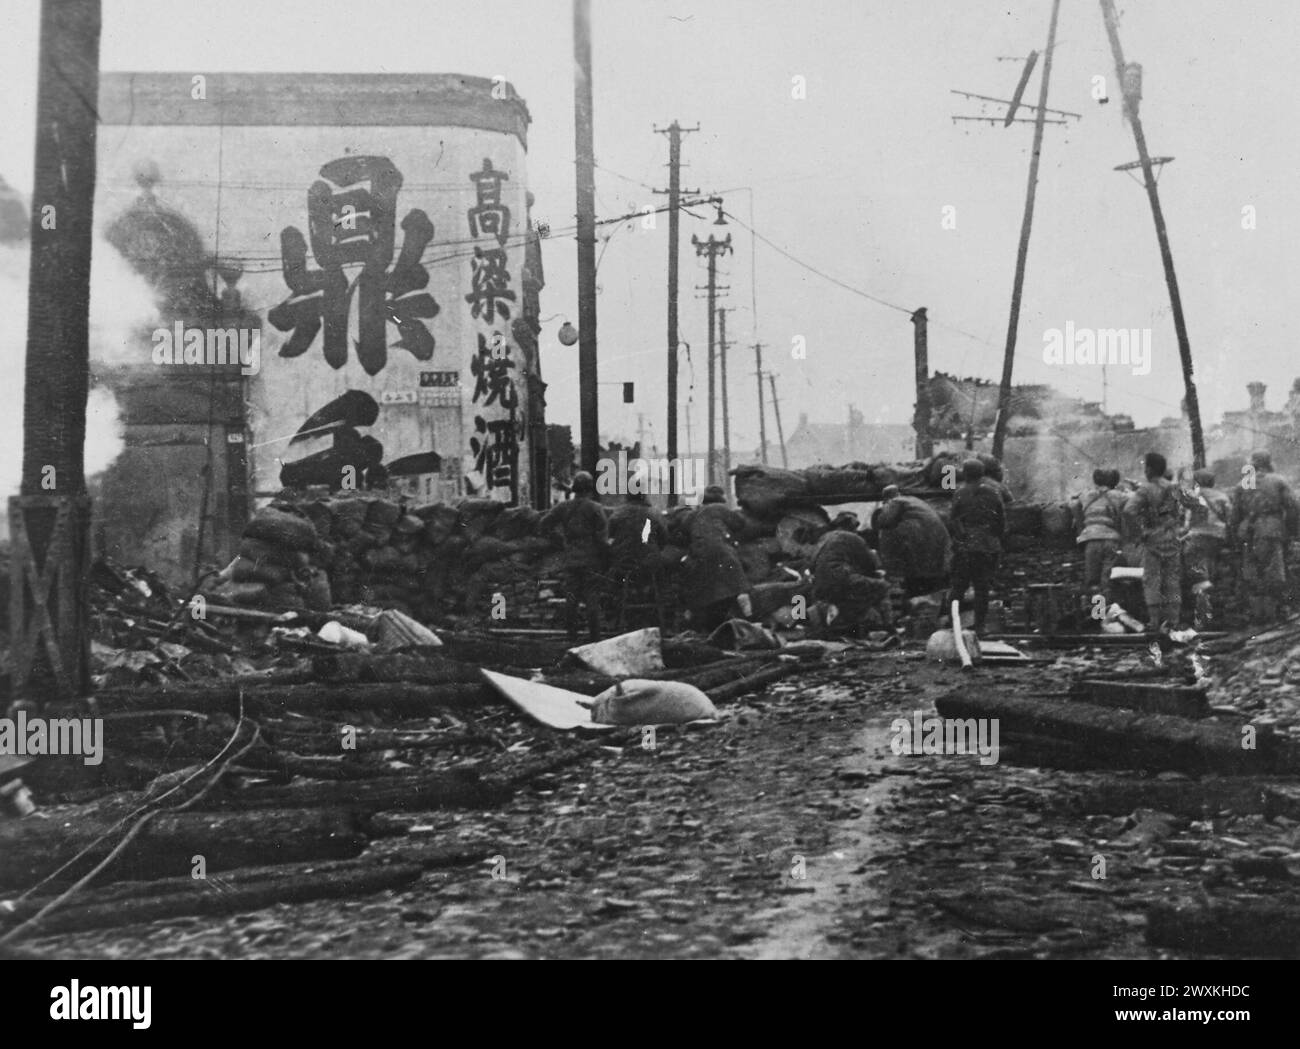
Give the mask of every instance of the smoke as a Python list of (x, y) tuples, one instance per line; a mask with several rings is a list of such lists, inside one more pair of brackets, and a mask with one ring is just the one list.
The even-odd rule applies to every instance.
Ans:
[[(94, 244), (90, 304), (90, 359), (107, 364), (139, 363), (148, 359), (150, 343), (141, 330), (157, 326), (157, 304), (152, 289), (106, 241), (97, 238)], [(31, 249), (27, 242), (0, 244), (0, 352), (9, 364), (5, 411), (0, 414), (0, 498), (16, 494), (20, 485), (23, 442), (23, 388), (26, 353), (28, 276)], [(87, 477), (103, 471), (115, 460), (124, 448), (123, 427), (116, 399), (106, 388), (92, 386), (87, 403), (85, 465)]]

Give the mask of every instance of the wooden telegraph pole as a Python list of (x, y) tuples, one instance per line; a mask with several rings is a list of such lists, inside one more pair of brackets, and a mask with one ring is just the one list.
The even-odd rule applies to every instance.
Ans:
[(575, 129), (579, 346), (579, 366), (581, 469), (595, 475), (599, 451), (598, 414), (597, 317), (595, 259), (595, 205), (590, 0), (573, 0), (575, 74)]
[[(1039, 91), (1039, 101), (1035, 116), (1034, 137), (1026, 200), (1019, 243), (998, 404), (992, 455), (1001, 460), (1010, 410), (1012, 374), (1028, 248), (1033, 215), (1040, 157), (1047, 111), (1046, 107), (1059, 13), (1060, 0), (1053, 0), (1047, 45)], [(1012, 120), (1013, 109), (1008, 115), (1008, 124)]]
[(782, 459), (782, 467), (788, 469), (788, 459), (779, 406), (779, 402), (776, 391), (775, 375), (769, 371), (768, 375), (771, 391), (771, 397), (778, 434)]
[(754, 349), (756, 358), (757, 400), (759, 415), (760, 453), (761, 461), (765, 466), (768, 462), (765, 411), (763, 387), (762, 351), (763, 343), (755, 343), (752, 348)]
[(709, 484), (719, 484), (716, 441), (715, 403), (716, 399), (715, 378), (716, 327), (717, 259), (720, 254), (731, 251), (731, 238), (729, 233), (723, 240), (718, 240), (711, 234), (706, 242), (692, 234), (692, 244), (696, 247), (697, 255), (706, 257), (708, 270), (707, 293), (708, 327), (707, 369), (708, 400), (707, 417), (708, 422), (707, 469)]
[(1190, 347), (1172, 253), (1145, 137), (1139, 114), (1139, 99), (1125, 76), (1127, 69), (1118, 32), (1117, 16), (1112, 0), (1100, 0), (1126, 113), (1131, 123), (1156, 231), (1171, 304), (1185, 387), (1185, 397), (1193, 448), (1194, 468), (1204, 468), (1206, 456)]
[(89, 364), (88, 326), (101, 16), (100, 0), (42, 0), (24, 402), (24, 445), (20, 494), (9, 501), (13, 546), (11, 601), (13, 691), (16, 700), (75, 700), (90, 693), (88, 609), (90, 506), (83, 475)]
[[(678, 315), (680, 198), (683, 191), (680, 184), (681, 150), (681, 134), (699, 130), (698, 125), (694, 128), (682, 128), (675, 119), (667, 129), (655, 129), (657, 133), (667, 134), (669, 138), (669, 243), (668, 276), (667, 351), (667, 456), (670, 463), (678, 460), (678, 369), (679, 323)], [(667, 499), (669, 507), (677, 505), (678, 500), (676, 468), (669, 470), (670, 486)], [(691, 190), (687, 193), (698, 193), (698, 190)]]
[(930, 433), (931, 417), (928, 365), (927, 309), (921, 306), (910, 316), (914, 327), (914, 356), (916, 399), (914, 418), (915, 444), (916, 459), (927, 459), (933, 455), (933, 441)]
[(727, 367), (727, 355), (728, 343), (726, 335), (726, 313), (734, 312), (734, 308), (717, 307), (719, 331), (718, 344), (722, 417), (723, 461), (723, 469), (724, 487), (730, 489), (731, 455), (731, 440)]

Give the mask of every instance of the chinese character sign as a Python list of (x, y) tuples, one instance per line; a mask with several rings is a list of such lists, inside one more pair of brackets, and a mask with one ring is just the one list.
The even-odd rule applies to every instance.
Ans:
[(281, 357), (297, 357), (309, 351), (323, 328), (322, 349), (327, 364), (339, 370), (348, 360), (349, 311), (354, 295), (357, 305), (357, 335), (354, 344), (358, 359), (368, 375), (376, 375), (387, 363), (389, 323), (397, 329), (396, 348), (404, 349), (422, 362), (432, 358), (436, 341), (423, 321), (437, 316), (440, 306), (426, 290), (430, 278), (421, 260), (435, 230), (425, 211), (411, 208), (401, 222), (403, 243), (394, 263), (397, 201), (403, 177), (391, 160), (376, 156), (348, 156), (325, 163), (307, 195), (308, 228), (316, 269), (309, 268), (306, 257), (307, 242), (297, 227), (286, 227), (280, 235), (284, 277), (292, 296), (269, 312), (268, 321), (280, 331), (292, 333), (280, 350)]
[(494, 169), (490, 159), (484, 158), (482, 169), (470, 175), (476, 190), (476, 205), (468, 210), (469, 234), (476, 239), (485, 236), (494, 237), (497, 247), (485, 248), (476, 245), (473, 251), (471, 292), (464, 297), (471, 305), (472, 316), (491, 324), (498, 316), (508, 321), (512, 315), (509, 303), (515, 302), (515, 292), (509, 288), (510, 276), (507, 267), (507, 245), (511, 222), (511, 211), (501, 201), (503, 183), (508, 180), (508, 175)]
[(498, 322), (507, 329), (517, 295), (511, 287), (508, 246), (512, 220), (511, 211), (503, 202), (503, 185), (510, 175), (495, 168), (490, 158), (485, 158), (480, 169), (469, 176), (475, 190), (475, 204), (467, 210), (468, 227), (475, 244), (471, 260), (470, 291), (465, 297), (476, 332), (477, 351), (471, 359), (469, 368), (474, 379), (472, 402), (478, 412), (470, 442), (473, 470), (487, 490), (507, 488), (511, 502), (518, 501), (520, 437), (524, 430), (515, 378), (518, 362), (511, 358), (509, 336), (492, 326)]

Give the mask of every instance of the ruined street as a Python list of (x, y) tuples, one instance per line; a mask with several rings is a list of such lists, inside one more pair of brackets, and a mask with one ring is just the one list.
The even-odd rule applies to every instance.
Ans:
[[(726, 708), (721, 724), (659, 729), (649, 749), (634, 732), (614, 747), (599, 739), (565, 740), (497, 709), (476, 721), (498, 741), (533, 758), (559, 755), (572, 762), (534, 779), (499, 810), (390, 813), (364, 857), (373, 863), (431, 846), (448, 852), (452, 863), (371, 897), (276, 905), (256, 913), (187, 918), (26, 940), (23, 947), (51, 957), (357, 957), (1154, 958), (1289, 954), (1276, 935), (1265, 948), (1243, 952), (1240, 942), (1178, 943), (1193, 926), (1170, 926), (1162, 907), (1224, 907), (1237, 916), (1296, 905), (1300, 807), (1283, 779), (1270, 784), (1276, 804), (1250, 803), (1240, 781), (1170, 772), (1070, 771), (1019, 763), (1014, 745), (1004, 742), (996, 764), (981, 764), (978, 755), (899, 755), (890, 750), (892, 720), (935, 715), (934, 700), (958, 684), (953, 668), (930, 665), (913, 652), (850, 652)], [(1030, 694), (1055, 690), (1075, 655), (1029, 667), (974, 669), (961, 680), (968, 689)], [(1144, 653), (1103, 659), (1111, 668), (1150, 661)], [(204, 891), (221, 894), (224, 880), (214, 873)]]

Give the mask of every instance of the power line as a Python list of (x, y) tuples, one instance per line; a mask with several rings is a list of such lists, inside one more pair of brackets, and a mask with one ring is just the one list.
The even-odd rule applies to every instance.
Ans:
[(887, 301), (870, 293), (846, 283), (818, 269), (794, 255), (754, 229), (729, 211), (723, 211), (725, 215), (792, 262), (839, 287), (876, 303), (906, 314), (910, 316), (914, 311)]

